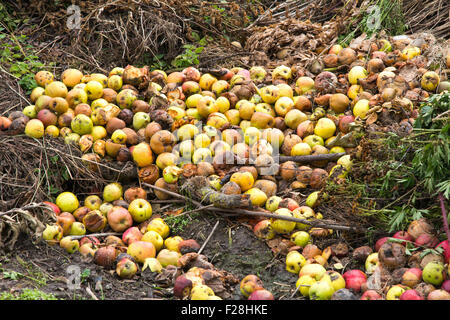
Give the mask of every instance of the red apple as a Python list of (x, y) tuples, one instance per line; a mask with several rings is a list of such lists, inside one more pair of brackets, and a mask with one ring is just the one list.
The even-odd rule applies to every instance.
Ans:
[(257, 238), (269, 240), (274, 238), (276, 234), (276, 232), (272, 229), (270, 220), (268, 219), (264, 219), (259, 222), (254, 226), (253, 231)]
[(377, 240), (377, 242), (375, 244), (375, 252), (378, 252), (381, 247), (384, 243), (386, 243), (389, 238), (390, 237), (384, 237)]
[(118, 206), (114, 206), (107, 214), (107, 217), (108, 223), (112, 229), (116, 232), (120, 232), (124, 231), (129, 228), (133, 225), (133, 219), (131, 215), (128, 211), (128, 210), (122, 207)]
[(58, 215), (62, 212), (61, 211), (60, 208), (55, 204), (51, 202), (47, 201), (43, 201), (43, 203), (51, 207), (51, 208), (57, 216)]
[(262, 289), (252, 292), (248, 298), (248, 300), (274, 300), (274, 295), (273, 297), (272, 293), (267, 290), (263, 289)]
[(338, 126), (340, 131), (344, 133), (348, 133), (350, 130), (350, 123), (354, 122), (355, 119), (353, 115), (344, 115), (339, 119)]
[(88, 243), (92, 243), (95, 247), (96, 246), (100, 245), (100, 242), (98, 238), (91, 236), (84, 236), (80, 241), (80, 247), (84, 244)]
[(422, 270), (419, 268), (410, 268), (403, 273), (402, 277), (401, 284), (412, 288), (419, 284), (422, 280)]
[(363, 271), (357, 269), (353, 269), (348, 271), (343, 274), (344, 279), (346, 283), (346, 288), (348, 289), (352, 289), (356, 292), (362, 291), (361, 290), (361, 288), (362, 284), (366, 283), (367, 279), (367, 277)]
[(192, 281), (184, 276), (185, 275), (181, 275), (176, 278), (173, 290), (174, 296), (180, 298), (180, 299), (189, 296), (191, 290), (193, 285)]
[(400, 299), (401, 300), (424, 300), (424, 298), (420, 296), (416, 290), (412, 289), (409, 289), (407, 290), (401, 294)]
[(122, 237), (122, 241), (127, 245), (128, 245), (136, 241), (140, 241), (143, 235), (138, 227), (130, 227), (123, 233)]
[(298, 202), (291, 198), (287, 198), (283, 199), (284, 200), (280, 202), (279, 207), (280, 208), (286, 208), (290, 210), (291, 211), (295, 210), (295, 209), (300, 207), (300, 204), (299, 206)]
[(450, 259), (450, 241), (448, 240), (444, 240), (436, 246), (436, 248), (440, 247), (444, 249), (444, 255), (445, 263), (448, 263)]
[(446, 280), (442, 283), (441, 288), (442, 289), (450, 293), (450, 279), (449, 279), (447, 280)]
[(415, 243), (416, 246), (435, 247), (438, 243), (439, 240), (434, 236), (426, 233), (422, 234), (420, 236), (416, 238)]
[(382, 297), (379, 293), (374, 290), (368, 290), (364, 292), (360, 299), (361, 300), (381, 300), (382, 298)]
[[(414, 241), (414, 239), (405, 231), (397, 231), (393, 236), (393, 238), (398, 239), (400, 239), (410, 241)], [(406, 245), (407, 242), (405, 241), (406, 242), (401, 242), (401, 244)]]

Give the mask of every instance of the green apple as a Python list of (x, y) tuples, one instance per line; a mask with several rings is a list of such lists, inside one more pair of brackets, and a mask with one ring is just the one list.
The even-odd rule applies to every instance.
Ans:
[(330, 300), (335, 290), (334, 289), (332, 285), (327, 281), (319, 281), (313, 284), (312, 284), (309, 290), (309, 298), (312, 300)]
[(121, 184), (117, 182), (116, 182), (106, 185), (103, 191), (103, 200), (106, 202), (112, 202), (116, 200), (119, 200), (123, 195), (123, 188)]
[(422, 273), (422, 277), (424, 281), (424, 282), (437, 286), (441, 285), (445, 278), (445, 268), (443, 264), (439, 262), (433, 261), (427, 264), (424, 268)]
[(133, 117), (133, 121), (132, 123), (133, 127), (136, 131), (142, 128), (145, 128), (150, 121), (150, 115), (147, 113), (140, 111), (141, 112), (136, 112)]
[(310, 235), (308, 232), (304, 231), (297, 231), (290, 236), (291, 241), (294, 242), (297, 246), (304, 247), (309, 243), (310, 243)]
[(309, 297), (309, 290), (312, 285), (317, 282), (312, 276), (308, 275), (304, 275), (299, 277), (296, 283), (296, 288), (300, 287), (299, 290), (302, 296), (307, 297)]

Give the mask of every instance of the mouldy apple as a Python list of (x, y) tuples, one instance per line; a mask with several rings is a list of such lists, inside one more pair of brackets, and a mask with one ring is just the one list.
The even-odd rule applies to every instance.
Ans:
[(442, 283), (445, 279), (445, 269), (443, 264), (438, 262), (429, 262), (425, 267), (423, 270), (422, 275), (423, 280), (427, 283), (437, 286), (441, 285)]
[(126, 257), (124, 257), (117, 263), (116, 268), (116, 272), (119, 277), (125, 279), (129, 279), (133, 277), (137, 272), (138, 271), (138, 267), (136, 263), (131, 259)]
[(45, 240), (50, 244), (55, 244), (59, 242), (62, 239), (63, 235), (63, 230), (61, 226), (57, 224), (53, 224), (55, 225), (47, 225), (42, 234), (44, 240)]
[(286, 266), (286, 270), (292, 273), (297, 274), (298, 274), (301, 268), (305, 265), (306, 261), (305, 257), (297, 251), (294, 250), (289, 252), (286, 256), (286, 261), (285, 259)]
[(263, 284), (261, 280), (255, 275), (247, 275), (241, 280), (240, 285), (240, 291), (243, 296), (247, 298), (249, 297), (251, 293), (257, 290), (263, 289)]
[(198, 286), (194, 286), (191, 290), (191, 300), (207, 300), (210, 296), (214, 296), (215, 295), (213, 290), (209, 287), (206, 285), (196, 285)]
[(331, 298), (331, 300), (358, 300), (357, 296), (349, 290), (345, 288), (341, 289), (340, 289), (334, 292)]
[(117, 250), (114, 247), (110, 246), (106, 246), (100, 248), (95, 251), (94, 258), (94, 263), (95, 263), (102, 266), (106, 268), (112, 268), (113, 266), (118, 253), (117, 254)]
[(191, 280), (186, 278), (184, 275), (181, 275), (176, 278), (173, 290), (174, 296), (181, 299), (189, 296), (192, 288), (193, 284)]

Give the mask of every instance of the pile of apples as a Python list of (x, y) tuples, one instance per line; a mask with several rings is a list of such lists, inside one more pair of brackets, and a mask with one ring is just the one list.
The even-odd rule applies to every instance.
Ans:
[[(311, 69), (281, 65), (269, 72), (263, 67), (221, 69), (202, 72), (194, 66), (170, 73), (131, 66), (114, 68), (107, 74), (98, 73), (84, 74), (78, 69), (66, 69), (58, 79), (49, 71), (39, 71), (35, 76), (37, 86), (30, 95), (31, 105), (0, 119), (0, 134), (23, 134), (38, 139), (46, 136), (63, 138), (66, 143), (79, 147), (87, 166), (95, 170), (93, 163), (103, 161), (134, 162), (138, 169), (140, 181), (177, 193), (179, 181), (197, 175), (205, 176), (211, 187), (225, 194), (248, 194), (252, 205), (274, 214), (273, 218), (259, 221), (254, 227), (254, 233), (261, 239), (269, 240), (279, 235), (288, 237), (301, 248), (307, 248), (310, 236), (327, 236), (331, 231), (275, 218), (280, 215), (310, 220), (322, 218), (322, 213), (316, 212), (320, 202), (318, 190), (324, 186), (328, 177), (337, 171), (342, 180), (351, 169), (353, 147), (339, 146), (337, 138), (350, 133), (357, 123), (363, 123), (372, 107), (400, 105), (410, 117), (404, 120), (412, 122), (417, 114), (417, 103), (433, 92), (449, 90), (449, 82), (435, 71), (425, 69), (427, 62), (420, 49), (407, 41), (371, 40), (367, 54), (335, 44)], [(70, 252), (77, 251), (95, 256), (99, 264), (111, 266), (121, 251), (116, 248), (127, 248), (117, 265), (118, 276), (125, 277), (135, 274), (139, 262), (157, 271), (169, 261), (172, 265), (180, 257), (183, 239), (168, 237), (169, 229), (161, 219), (152, 219), (151, 201), (143, 188), (128, 188), (124, 193), (119, 182), (105, 186), (103, 198), (93, 195), (85, 199), (81, 208), (76, 194), (61, 193), (56, 200), (55, 211), (58, 215), (58, 223), (44, 230), (44, 240), (58, 243)], [(354, 275), (343, 277), (335, 272), (325, 272), (323, 268), (330, 256), (329, 250), (308, 250), (308, 256), (292, 251), (288, 256), (288, 271), (300, 274), (300, 293), (314, 298), (330, 283), (334, 291)], [(292, 161), (276, 164), (277, 156), (318, 155), (332, 153), (347, 153), (335, 161), (316, 161), (304, 166)], [(298, 189), (313, 189), (302, 206), (296, 200), (277, 196), (277, 192), (287, 187)], [(101, 243), (93, 237), (86, 237), (78, 241), (71, 237), (90, 232), (98, 232), (109, 228), (123, 234), (122, 238), (110, 236)], [(400, 76), (401, 68), (416, 65), (417, 73), (411, 80)], [(166, 192), (154, 191), (159, 200), (171, 198)], [(450, 68), (450, 54), (445, 61)], [(231, 171), (230, 179), (222, 179)]]
[[(363, 269), (352, 269), (341, 273), (328, 261), (331, 256), (342, 258), (348, 255), (348, 250), (343, 252), (334, 251), (332, 246), (328, 247), (322, 251), (317, 246), (313, 245), (308, 233), (300, 231), (293, 234), (291, 240), (296, 246), (291, 248), (286, 256), (286, 270), (299, 276), (296, 285), (298, 293), (302, 296), (312, 300), (446, 300), (450, 300), (450, 269), (449, 265), (450, 253), (450, 246), (448, 240), (439, 242), (431, 225), (424, 218), (412, 222), (406, 231), (398, 231), (392, 236), (378, 239), (373, 249), (367, 245), (355, 249), (351, 255), (352, 260), (363, 264)], [(252, 279), (254, 285), (249, 288), (259, 289), (258, 282), (254, 277), (247, 276)], [(407, 254), (406, 246), (414, 253)]]

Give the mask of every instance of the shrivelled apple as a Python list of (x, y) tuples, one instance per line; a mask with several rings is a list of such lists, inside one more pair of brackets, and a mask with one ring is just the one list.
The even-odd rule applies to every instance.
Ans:
[(54, 225), (47, 225), (42, 234), (43, 239), (47, 241), (47, 243), (51, 244), (55, 244), (59, 242), (62, 239), (63, 235), (63, 229), (60, 225), (56, 224), (52, 224)]
[(191, 300), (207, 300), (210, 296), (214, 296), (215, 295), (213, 290), (209, 287), (206, 285), (196, 285), (198, 286), (194, 286), (191, 290)]
[(67, 253), (72, 253), (78, 250), (79, 248), (79, 241), (75, 239), (72, 239), (72, 237), (68, 236), (64, 237), (60, 240), (60, 247), (65, 249)]
[(173, 290), (174, 296), (181, 299), (189, 296), (192, 288), (193, 284), (191, 280), (186, 278), (184, 275), (179, 275), (175, 280), (175, 282)]
[(256, 236), (257, 237), (261, 239), (270, 240), (274, 238), (276, 234), (276, 232), (272, 229), (270, 220), (268, 219), (264, 219), (259, 222), (253, 227), (253, 231)]
[(263, 284), (260, 278), (255, 275), (250, 274), (246, 276), (241, 280), (240, 285), (240, 291), (243, 296), (247, 298), (251, 295), (250, 294), (257, 290), (263, 289)]

